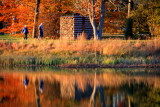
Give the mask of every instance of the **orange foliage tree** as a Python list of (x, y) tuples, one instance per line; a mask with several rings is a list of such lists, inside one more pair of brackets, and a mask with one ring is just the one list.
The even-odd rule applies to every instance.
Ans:
[(3, 29), (1, 29), (1, 32), (7, 33), (14, 34), (21, 31), (21, 30), (24, 25), (28, 25), (29, 29), (31, 29), (33, 22), (32, 24), (33, 18), (33, 14), (32, 14), (34, 11), (33, 6), (32, 8), (33, 3), (29, 1), (25, 0), (22, 2), (23, 1), (18, 2), (18, 0), (3, 0), (2, 5), (0, 7), (1, 8), (0, 11), (0, 22), (3, 22), (4, 26), (5, 25)]
[(109, 33), (123, 33), (124, 23), (125, 20), (127, 15), (127, 2), (126, 2), (122, 0), (122, 1), (106, 2), (105, 7), (106, 11), (105, 12), (105, 16), (104, 21), (105, 19), (104, 23), (104, 27), (103, 31)]
[[(36, 0), (3, 0), (3, 1), (0, 6), (0, 22), (1, 22), (5, 25), (3, 29), (0, 30), (0, 32), (8, 33), (11, 34), (20, 33), (24, 25), (28, 25), (30, 34), (31, 36), (34, 24), (34, 19), (36, 4)], [(62, 1), (60, 0), (41, 0), (40, 3), (38, 23), (36, 24), (40, 24), (42, 21), (44, 24), (44, 32), (45, 36), (50, 36), (54, 37), (58, 35), (59, 25), (59, 18), (60, 16), (65, 14), (70, 10), (69, 7), (69, 0)], [(38, 29), (37, 27), (36, 29)], [(37, 36), (37, 33), (36, 34)]]
[[(59, 36), (59, 22), (60, 16), (73, 14), (74, 12), (78, 12), (84, 15), (90, 15), (90, 20), (95, 30), (95, 39), (97, 35), (97, 29), (100, 33), (100, 29), (106, 30), (106, 31), (110, 28), (115, 28), (112, 26), (116, 26), (115, 21), (118, 23), (123, 22), (124, 10), (122, 10), (122, 7), (120, 1), (118, 2), (115, 0), (112, 3), (105, 0), (89, 0), (91, 2), (87, 2), (88, 0), (40, 0), (39, 14), (38, 17), (37, 25), (41, 23), (43, 23), (44, 29), (44, 36), (48, 36), (49, 37), (54, 38)], [(1, 32), (12, 34), (19, 34), (21, 31), (24, 25), (28, 25), (29, 31), (29, 35), (31, 35), (33, 31), (34, 21), (35, 12), (36, 4), (36, 0), (3, 0), (0, 4), (0, 22), (1, 22), (5, 25), (3, 29), (0, 29), (0, 33)], [(103, 26), (104, 24), (104, 29), (99, 27), (102, 25)], [(99, 20), (103, 20), (101, 19), (105, 19), (104, 22)], [(101, 9), (103, 3), (104, 7), (102, 8)], [(117, 10), (113, 12), (112, 10)], [(37, 27), (34, 29), (38, 29)], [(118, 20), (115, 19), (119, 18), (118, 19)]]
[(68, 0), (60, 1), (62, 0), (41, 0), (40, 10), (39, 19), (38, 23), (39, 23), (43, 22), (44, 24), (44, 35), (45, 35), (51, 38), (55, 38), (59, 37), (60, 21), (60, 16), (64, 15), (68, 14), (66, 15), (70, 14), (71, 9), (70, 8), (71, 2)]

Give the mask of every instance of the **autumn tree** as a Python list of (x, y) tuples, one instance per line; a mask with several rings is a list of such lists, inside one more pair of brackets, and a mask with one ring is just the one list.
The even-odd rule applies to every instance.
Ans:
[[(31, 7), (33, 8), (34, 11), (36, 13), (34, 14), (33, 33), (32, 36), (33, 38), (36, 38), (37, 37), (36, 34), (37, 34), (37, 27), (39, 26), (37, 25), (38, 24), (38, 17), (39, 17), (39, 7), (40, 7), (40, 2), (41, 0), (36, 0), (35, 6), (32, 6), (32, 5), (23, 2), (23, 1), (20, 1), (20, 0), (16, 0), (16, 2), (17, 4), (23, 4), (23, 5), (26, 5), (26, 6)], [(24, 1), (26, 1), (24, 0)]]
[[(105, 30), (110, 24), (117, 25), (113, 23), (116, 18), (121, 19), (118, 23), (122, 22), (122, 18), (118, 17), (120, 16), (119, 13), (122, 16), (126, 16), (122, 14), (122, 10), (123, 4), (121, 7), (121, 3), (116, 0), (108, 0), (110, 1), (104, 0), (45, 0), (37, 1), (40, 9), (36, 9), (36, 0), (3, 0), (0, 11), (1, 12), (0, 21), (4, 23), (5, 25), (5, 29), (4, 27), (1, 31), (8, 33), (15, 32), (19, 33), (24, 25), (28, 25), (30, 34), (31, 35), (32, 30), (34, 35), (35, 38), (37, 34), (38, 33), (34, 33), (35, 32), (33, 29), (38, 30), (37, 26), (42, 22), (44, 23), (44, 35), (47, 36), (54, 38), (58, 36), (59, 34), (59, 20), (60, 16), (65, 15), (70, 15), (74, 13), (74, 12), (78, 12), (89, 17), (91, 23), (94, 31), (94, 39), (100, 39), (102, 38), (102, 34), (103, 26), (104, 24)], [(113, 12), (112, 11), (112, 10), (117, 10)], [(110, 28), (115, 28), (111, 26)], [(39, 15), (37, 13), (38, 11)]]
[(120, 1), (116, 0), (118, 1), (112, 1), (114, 2), (107, 1), (105, 4), (105, 11), (104, 22), (103, 26), (104, 24), (103, 31), (104, 33), (111, 34), (117, 33), (122, 34), (123, 32), (124, 25), (127, 14), (127, 2), (125, 1)]
[[(16, 13), (17, 15), (15, 8), (14, 10), (15, 6), (16, 6), (14, 1), (12, 0), (8, 1), (2, 1), (1, 5), (0, 6), (1, 10), (0, 8), (0, 15), (1, 13), (0, 18), (0, 22), (6, 23), (4, 24), (7, 26), (11, 25), (9, 26), (11, 27), (7, 27), (13, 32), (15, 32), (15, 29), (12, 28), (15, 28), (16, 24), (15, 22), (16, 20)], [(2, 32), (7, 31), (7, 29), (3, 29)]]
[(160, 20), (160, 1), (158, 0), (142, 0), (144, 1), (138, 0), (134, 0), (135, 4), (136, 2), (135, 8), (131, 13), (132, 18), (133, 16), (134, 22), (134, 28), (136, 28), (134, 32), (138, 35), (139, 34), (150, 34), (150, 36), (156, 36), (160, 35), (160, 22), (159, 24)]
[(38, 23), (39, 23), (43, 22), (44, 24), (44, 35), (48, 36), (50, 38), (57, 38), (59, 37), (60, 21), (60, 17), (64, 15), (72, 14), (70, 10), (71, 10), (70, 5), (72, 5), (70, 1), (71, 0), (41, 0), (40, 10), (39, 19)]
[(99, 1), (95, 0), (75, 0), (74, 2), (76, 10), (77, 8), (81, 14), (88, 16), (93, 29), (94, 40), (99, 39), (97, 37), (98, 33), (97, 30), (97, 26), (95, 18), (97, 10), (95, 9), (99, 9), (100, 5), (99, 7)]
[(37, 25), (39, 12), (40, 2), (40, 0), (36, 0), (36, 5), (34, 18), (33, 31), (33, 38), (34, 38), (38, 37), (36, 36), (37, 32)]
[(132, 31), (133, 25), (133, 20), (130, 14), (131, 12), (131, 3), (133, 3), (133, 1), (132, 0), (128, 0), (128, 9), (126, 22), (125, 33), (125, 37), (126, 39), (131, 38), (133, 39), (133, 29)]
[[(124, 6), (121, 5), (124, 4), (123, 1), (113, 0), (74, 0), (75, 4), (75, 6), (80, 12), (81, 13), (89, 17), (91, 24), (93, 28), (94, 39), (96, 40), (97, 39), (102, 39), (102, 33), (104, 24), (105, 26), (106, 21), (104, 21), (105, 17), (109, 17), (112, 13), (112, 17), (113, 15), (112, 19), (110, 17), (110, 20), (114, 21), (113, 20), (114, 18), (118, 16), (119, 17), (121, 13), (123, 16), (127, 16), (122, 14), (123, 13), (122, 11)], [(107, 6), (106, 8), (107, 4), (109, 4), (108, 7)], [(109, 21), (106, 23), (111, 22), (111, 21), (110, 21)], [(122, 10), (121, 8), (122, 6)], [(112, 11), (113, 10), (115, 11)]]
[(33, 36), (31, 37), (36, 37), (37, 35), (38, 23), (39, 25), (42, 21), (44, 24), (44, 32), (45, 36), (58, 36), (59, 28), (59, 20), (60, 16), (67, 14), (70, 14), (70, 4), (69, 0), (61, 1), (63, 0), (3, 0), (3, 1), (0, 6), (1, 7), (0, 14), (1, 12), (0, 18), (0, 22), (2, 22), (5, 24), (5, 28), (1, 29), (3, 30), (0, 30), (6, 33), (17, 32), (17, 33), (21, 31), (21, 30), (24, 25), (28, 25), (30, 34), (30, 36), (32, 31)]
[[(22, 28), (24, 25), (28, 25), (28, 26), (30, 30), (32, 26), (33, 16), (33, 11), (34, 11), (32, 6), (33, 4), (34, 3), (28, 0), (25, 0), (20, 2), (17, 0), (3, 0), (2, 3), (2, 5), (0, 7), (1, 8), (0, 13), (1, 13), (0, 20), (5, 25), (3, 29), (0, 31), (7, 33), (13, 33), (20, 32)], [(32, 5), (30, 6), (27, 5)]]

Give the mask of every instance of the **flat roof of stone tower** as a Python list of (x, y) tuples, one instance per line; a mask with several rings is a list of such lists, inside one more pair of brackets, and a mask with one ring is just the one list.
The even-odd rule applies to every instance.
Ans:
[(60, 16), (63, 17), (84, 17), (86, 16), (77, 15), (74, 15), (70, 16)]

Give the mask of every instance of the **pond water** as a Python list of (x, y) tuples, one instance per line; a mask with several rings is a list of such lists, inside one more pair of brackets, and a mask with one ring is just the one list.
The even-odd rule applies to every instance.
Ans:
[(0, 107), (160, 107), (160, 69), (101, 69), (65, 69), (42, 67), (32, 67), (4, 68), (0, 67)]

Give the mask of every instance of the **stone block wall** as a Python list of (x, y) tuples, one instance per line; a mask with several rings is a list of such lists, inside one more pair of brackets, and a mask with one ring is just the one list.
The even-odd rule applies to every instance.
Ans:
[(93, 31), (92, 27), (88, 18), (83, 16), (78, 15), (74, 15), (72, 16), (62, 16), (60, 19), (60, 36), (61, 38), (65, 38), (76, 39), (83, 31), (87, 34), (87, 38), (91, 38), (93, 35)]

